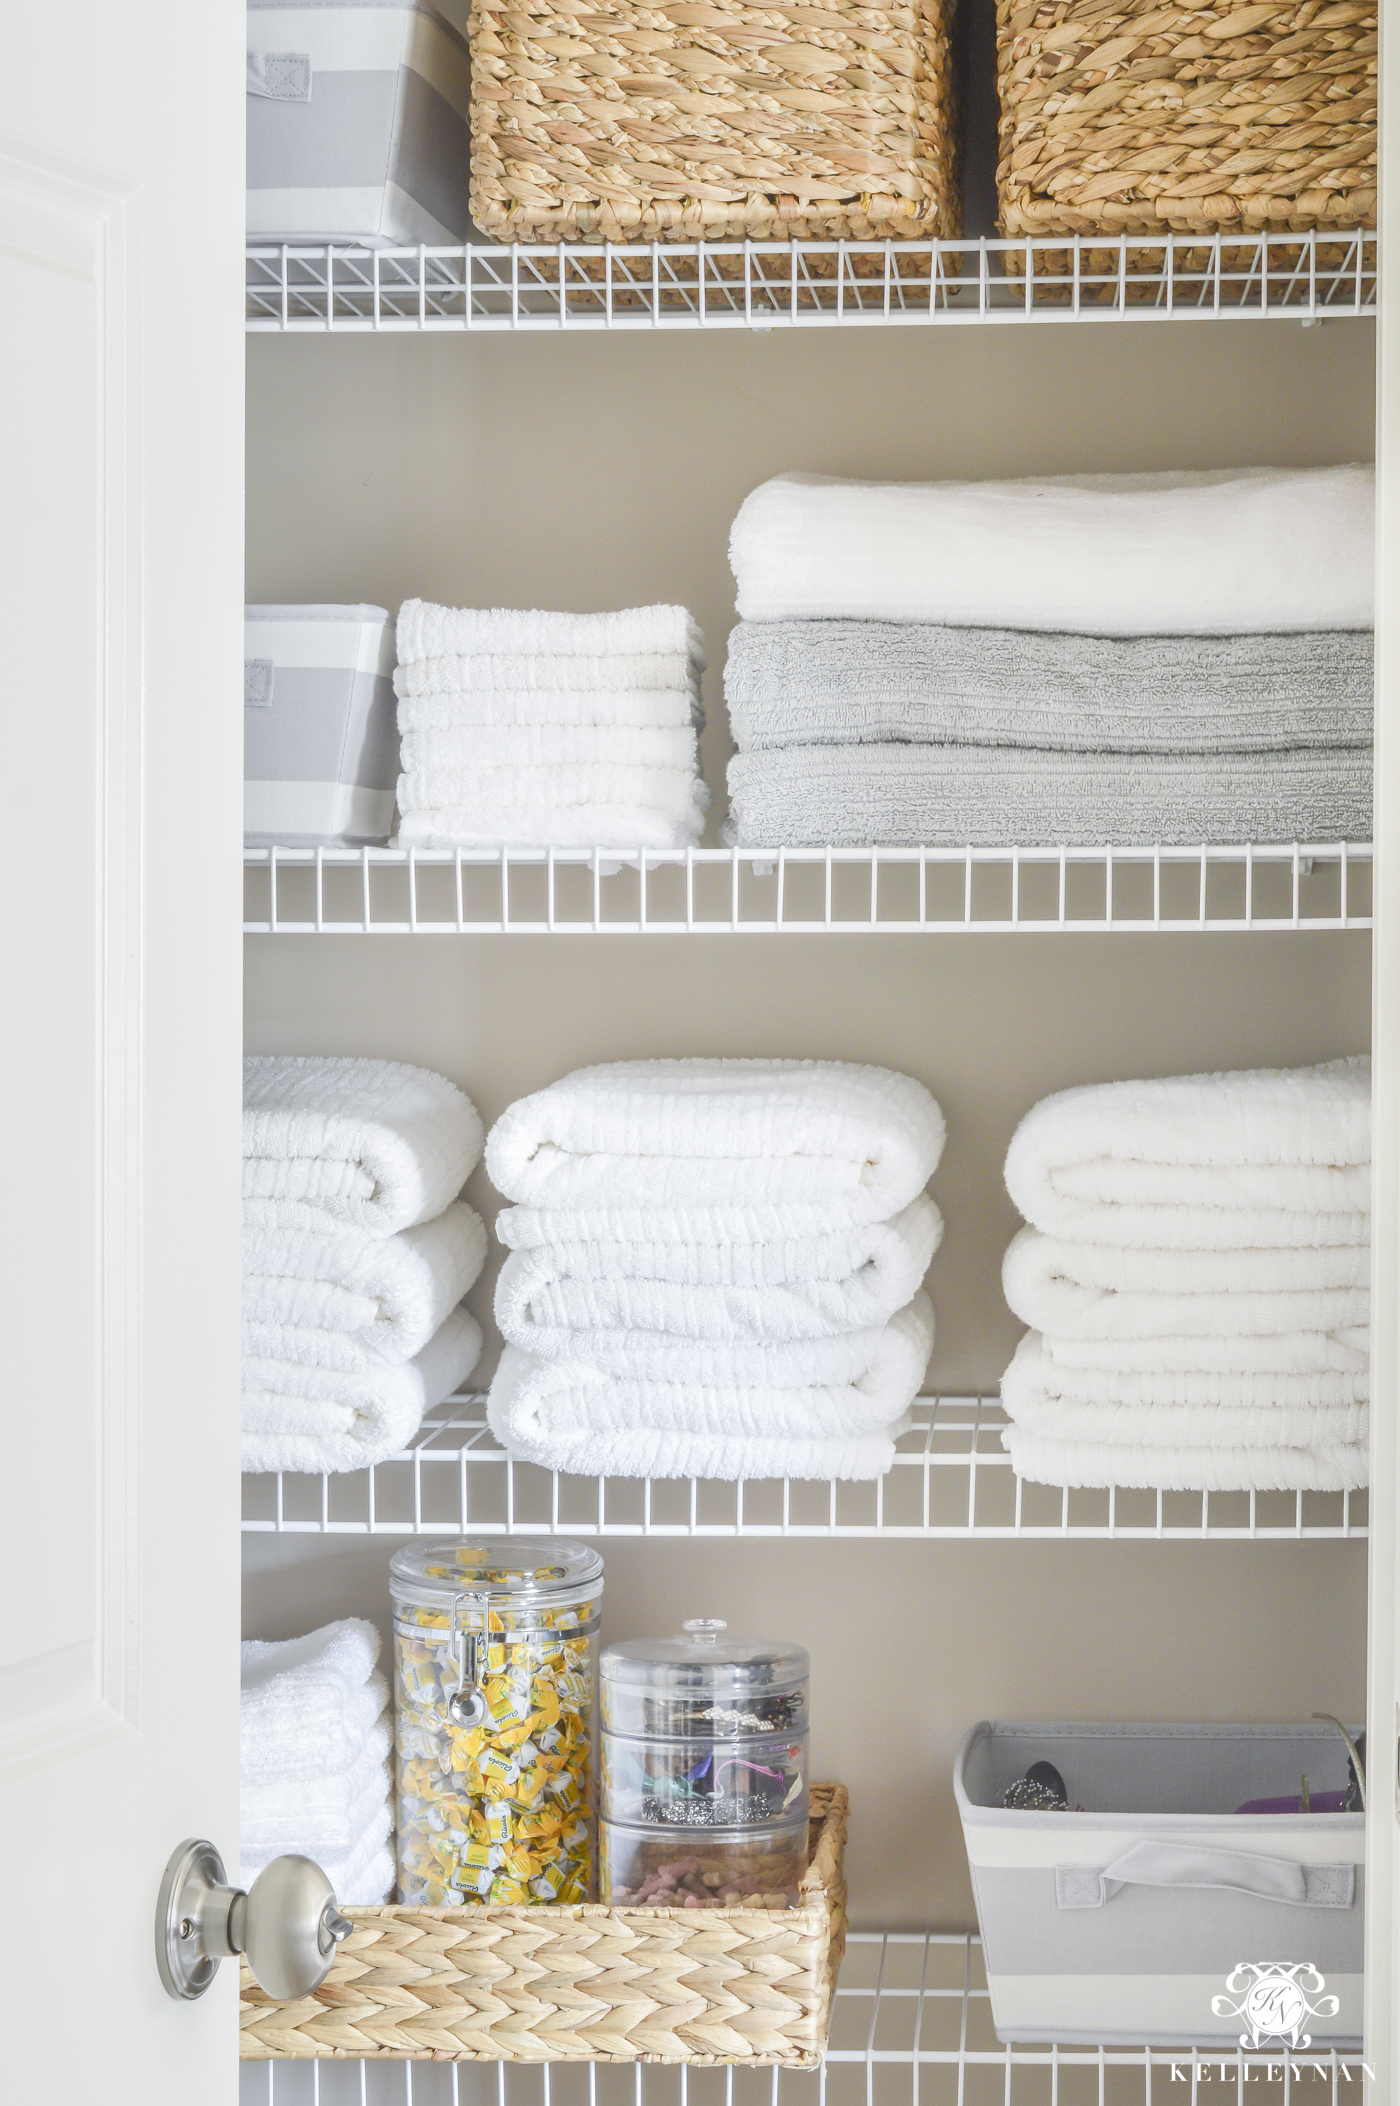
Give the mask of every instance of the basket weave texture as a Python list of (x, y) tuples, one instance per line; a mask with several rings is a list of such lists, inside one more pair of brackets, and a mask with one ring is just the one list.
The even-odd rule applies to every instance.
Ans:
[(245, 2059), (353, 2057), (445, 2061), (650, 2061), (815, 2067), (824, 2053), (835, 1979), (844, 1947), (847, 1790), (836, 1784), (812, 1787), (812, 1852), (798, 1907), (769, 1912), (761, 1909), (610, 1908), (594, 1905), (434, 1909), (391, 1906), (348, 1910), (355, 1927), (318, 1991), (296, 2003), (278, 2004), (241, 1969), (240, 2054)]
[(1377, 189), (1377, 0), (1265, 0), (1265, 4), (1163, 5), (1144, 0), (997, 0), (1000, 124), (999, 199), (1003, 232), (1009, 235), (1264, 232), (1374, 227)]
[(528, 8), (477, 0), (469, 21), (472, 68), (472, 216), (485, 233), (507, 240), (885, 239), (956, 235), (951, 25), (954, 0), (910, 0), (906, 5), (872, 6), (837, 0), (768, 8), (742, 0), (615, 0), (595, 9), (590, 0), (531, 0)]

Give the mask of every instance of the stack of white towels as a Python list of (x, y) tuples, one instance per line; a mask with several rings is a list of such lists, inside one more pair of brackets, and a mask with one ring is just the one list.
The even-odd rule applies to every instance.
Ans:
[(243, 1469), (340, 1472), (365, 1467), (404, 1447), (428, 1411), (454, 1392), (476, 1364), (482, 1345), (480, 1327), (460, 1304), (485, 1263), (486, 1231), (479, 1215), (457, 1196), (481, 1156), (482, 1124), (470, 1100), (446, 1078), (416, 1067), (372, 1058), (248, 1057), (244, 1072)]
[(602, 615), (455, 609), (410, 599), (398, 612), (396, 689), (401, 740), (400, 842), (427, 845), (677, 847), (699, 841), (710, 799), (697, 767), (703, 639), (694, 619), (680, 606), (651, 606)]
[(655, 1477), (845, 1479), (876, 1477), (888, 1468), (933, 1347), (933, 1313), (923, 1280), (942, 1233), (941, 1216), (924, 1189), (941, 1156), (945, 1126), (937, 1103), (917, 1080), (879, 1068), (817, 1061), (691, 1059), (626, 1062), (582, 1070), (508, 1108), (488, 1137), (487, 1171), (511, 1205), (498, 1216), (497, 1231), (511, 1252), (497, 1284), (496, 1319), (508, 1344), (488, 1399), (491, 1428), (512, 1454), (565, 1473)]
[(380, 1650), (379, 1632), (368, 1621), (347, 1618), (299, 1638), (277, 1642), (244, 1641), (242, 1649), (240, 1825), (240, 1882), (246, 1889), (271, 1859), (284, 1854), (308, 1856), (325, 1871), (341, 1906), (376, 1905), (388, 1900), (394, 1884), (390, 1756), (392, 1741), (388, 1686), (375, 1664)]
[(1006, 1185), (1029, 1225), (1007, 1249), (1003, 1282), (1011, 1310), (1032, 1326), (1002, 1380), (1002, 1398), (1012, 1423), (1002, 1436), (1020, 1476), (1052, 1485), (1220, 1489), (1348, 1489), (1366, 1483), (1368, 1433), (1370, 1069), (1364, 1057), (1309, 1068), (1204, 1075), (1073, 1088), (1043, 1100), (1022, 1121), (1007, 1153)]
[(746, 498), (730, 537), (741, 624), (731, 636), (724, 686), (738, 753), (729, 766), (730, 838), (740, 846), (1312, 842), (1370, 839), (1374, 494), (1372, 470), (1356, 467), (1060, 477), (1008, 482), (877, 485), (782, 475)]

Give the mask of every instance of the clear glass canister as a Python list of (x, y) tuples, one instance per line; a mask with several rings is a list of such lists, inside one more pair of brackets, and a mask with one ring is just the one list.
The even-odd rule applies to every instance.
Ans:
[(597, 1551), (573, 1541), (498, 1539), (414, 1545), (394, 1553), (390, 1566), (394, 1621), (397, 1778), (396, 1819), (399, 1899), (406, 1904), (438, 1906), (490, 1901), (514, 1904), (592, 1899), (594, 1891), (594, 1752), (597, 1645), (603, 1567)]
[(688, 1906), (791, 1905), (807, 1861), (809, 1656), (799, 1645), (730, 1635), (722, 1622), (695, 1620), (677, 1637), (609, 1646), (600, 1662), (603, 1894), (610, 1901)]

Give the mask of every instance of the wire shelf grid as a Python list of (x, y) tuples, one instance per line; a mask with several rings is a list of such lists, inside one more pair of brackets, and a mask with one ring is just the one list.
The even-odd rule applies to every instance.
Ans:
[(887, 1475), (869, 1482), (729, 1481), (571, 1477), (508, 1457), (488, 1428), (483, 1396), (465, 1393), (430, 1415), (410, 1448), (366, 1470), (329, 1476), (287, 1473), (243, 1477), (245, 1533), (434, 1536), (547, 1532), (596, 1537), (1215, 1540), (1363, 1539), (1368, 1531), (1365, 1492), (1169, 1492), (1130, 1488), (1088, 1490), (1038, 1485), (1018, 1477), (999, 1438), (1005, 1415), (998, 1399), (921, 1397)]
[(1362, 2096), (1365, 2069), (1359, 2054), (1324, 2051), (1183, 2050), (1044, 2044), (1005, 2046), (995, 2038), (979, 1938), (962, 1933), (856, 1933), (850, 1935), (833, 2002), (830, 2048), (816, 2071), (581, 2063), (449, 2063), (347, 2060), (246, 2062), (240, 2069), (240, 2106), (1169, 2106), (1225, 2097), (1224, 2086), (1273, 2085), (1257, 2094), (1288, 2106), (1336, 2106)]
[(245, 934), (575, 935), (944, 933), (1354, 930), (1371, 928), (1370, 844), (1291, 845), (760, 849), (444, 849), (264, 846), (245, 850)]
[(377, 249), (350, 245), (254, 245), (246, 251), (246, 317), (249, 331), (452, 331), (740, 328), (1262, 318), (1309, 320), (1374, 313), (1377, 287), (1377, 236), (1361, 231), (1241, 236), (1189, 235), (857, 242), (840, 241), (428, 246)]

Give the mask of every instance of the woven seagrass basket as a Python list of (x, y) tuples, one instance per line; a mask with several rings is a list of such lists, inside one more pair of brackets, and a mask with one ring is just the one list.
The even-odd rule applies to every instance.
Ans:
[(1000, 143), (998, 185), (1002, 230), (1006, 235), (1229, 233), (1243, 234), (1374, 227), (1377, 189), (1377, 0), (1263, 0), (1263, 4), (1163, 5), (1150, 0), (997, 0)]
[(443, 2061), (647, 2061), (815, 2067), (825, 2051), (833, 1987), (844, 1947), (847, 1790), (836, 1784), (812, 1788), (811, 1856), (797, 1908), (785, 1909), (611, 1908), (595, 1905), (434, 1909), (393, 1906), (347, 1910), (355, 1926), (318, 1991), (296, 2003), (275, 2002), (242, 1968), (239, 2053), (246, 2059), (354, 2057)]
[(906, 238), (956, 235), (955, 146), (950, 29), (955, 0), (912, 0), (906, 5), (861, 5), (845, 0), (759, 6), (751, 0), (609, 0), (595, 8), (572, 0), (529, 0), (527, 7), (475, 0), (469, 24), (472, 65), (472, 216), (484, 232), (505, 240), (630, 242), (660, 240)]

